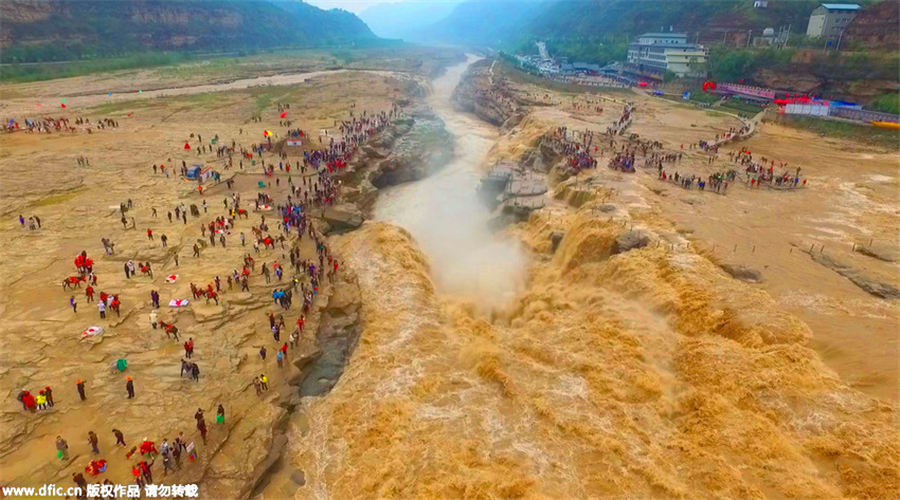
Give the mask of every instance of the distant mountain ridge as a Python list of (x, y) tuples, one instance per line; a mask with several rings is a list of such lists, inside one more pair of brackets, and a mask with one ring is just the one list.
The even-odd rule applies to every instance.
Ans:
[(379, 40), (361, 20), (351, 13), (336, 9), (326, 11), (297, 0), (131, 0), (114, 2), (106, 0), (2, 0), (0, 4), (0, 18), (2, 22), (0, 45), (3, 62), (37, 62), (113, 56), (131, 52), (155, 50), (206, 51), (218, 52), (281, 47), (356, 46), (375, 43)]
[(721, 37), (720, 33), (754, 30), (791, 24), (795, 33), (804, 33), (809, 14), (820, 2), (814, 0), (772, 1), (768, 9), (755, 9), (750, 0), (467, 0), (456, 7), (448, 16), (415, 34), (421, 40), (489, 46), (493, 48), (522, 48), (538, 39), (547, 41), (550, 48), (566, 55), (596, 62), (606, 62), (613, 55), (602, 49), (593, 52), (601, 43), (617, 40), (622, 43), (642, 32), (668, 30), (688, 32), (692, 40), (698, 37)]
[(377, 36), (388, 38), (410, 40), (420, 38), (420, 32), (448, 16), (463, 0), (414, 0), (410, 1), (382, 3), (374, 5), (360, 12), (359, 16)]

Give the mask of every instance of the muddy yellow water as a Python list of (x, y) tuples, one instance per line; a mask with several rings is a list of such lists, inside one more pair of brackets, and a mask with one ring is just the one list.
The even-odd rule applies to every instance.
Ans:
[[(765, 124), (747, 146), (779, 159), (802, 163), (810, 181), (809, 190), (787, 193), (750, 191), (736, 184), (727, 197), (684, 191), (645, 171), (629, 176), (602, 167), (550, 192), (545, 208), (501, 232), (488, 231), (489, 214), (474, 198), (479, 177), (494, 160), (519, 160), (556, 126), (605, 130), (625, 98), (637, 102), (633, 132), (661, 140), (669, 150), (736, 126), (738, 120), (635, 94), (611, 93), (599, 114), (572, 113), (570, 95), (551, 95), (551, 105), (529, 109), (519, 126), (501, 130), (453, 109), (449, 97), (472, 58), (433, 81), (428, 102), (454, 137), (455, 158), (443, 170), (421, 181), (384, 190), (375, 205), (374, 220), (328, 242), (343, 262), (341, 287), (359, 286), (361, 331), (358, 344), (332, 392), (302, 400), (288, 420), (285, 454), (258, 494), (265, 498), (898, 498), (900, 454), (897, 405), (897, 302), (874, 297), (802, 252), (812, 244), (871, 279), (897, 285), (897, 265), (854, 252), (857, 241), (880, 253), (898, 236), (897, 151), (884, 152)], [(191, 414), (226, 403), (228, 428), (215, 427), (198, 463), (165, 480), (200, 483), (206, 498), (225, 498), (254, 481), (273, 442), (272, 424), (285, 414), (274, 392), (289, 393), (288, 374), (260, 360), (256, 351), (270, 338), (264, 316), (271, 287), (255, 278), (252, 294), (223, 292), (223, 307), (198, 303), (190, 312), (164, 312), (196, 340), (202, 375), (198, 385), (176, 376), (181, 347), (147, 326), (147, 292), (160, 287), (166, 299), (184, 295), (191, 280), (202, 284), (237, 267), (245, 250), (235, 245), (207, 250), (195, 261), (188, 250), (201, 233), (193, 218), (185, 227), (162, 221), (166, 209), (183, 200), (196, 202), (196, 193), (179, 180), (150, 176), (148, 165), (194, 159), (180, 150), (189, 133), (218, 134), (248, 146), (279, 121), (274, 105), (264, 109), (265, 123), (247, 121), (259, 111), (252, 94), (224, 86), (213, 100), (146, 99), (129, 121), (127, 107), (117, 110), (121, 129), (87, 134), (38, 136), (17, 134), (0, 138), (6, 207), (2, 313), (6, 341), (0, 374), (7, 400), (0, 430), (0, 467), (14, 484), (63, 483), (92, 456), (84, 441), (88, 429), (98, 431), (112, 481), (131, 481), (124, 450), (111, 448), (110, 427), (122, 426), (127, 440), (173, 438), (180, 430), (199, 443)], [(153, 259), (160, 274), (181, 273), (179, 284), (124, 279), (120, 260), (98, 257), (102, 288), (122, 292), (127, 311), (98, 346), (78, 341), (80, 331), (98, 320), (83, 301), (76, 316), (58, 283), (81, 248), (96, 256), (104, 234), (139, 259)], [(349, 72), (283, 77), (277, 99), (292, 102), (292, 117), (304, 130), (322, 129), (345, 117), (349, 100), (363, 109), (388, 109), (402, 83), (382, 73)], [(57, 409), (35, 416), (23, 414), (14, 398), (19, 388), (55, 387)], [(124, 355), (137, 382), (138, 400), (125, 402), (121, 376), (108, 367)], [(727, 262), (757, 268), (764, 282), (753, 285), (733, 279), (718, 265)], [(139, 229), (120, 230), (112, 207), (132, 196)], [(181, 265), (143, 235), (145, 225), (166, 233), (181, 253)], [(650, 240), (646, 247), (618, 253), (615, 239), (639, 230)], [(13, 218), (19, 211), (41, 215), (46, 229), (27, 233)], [(59, 465), (52, 442), (57, 434), (66, 435), (75, 460)], [(68, 117), (110, 97), (99, 92), (72, 99)], [(258, 399), (249, 383), (262, 370), (276, 390)], [(703, 175), (714, 170), (692, 153), (678, 169)], [(75, 401), (73, 379), (88, 379), (88, 402)], [(34, 109), (33, 99), (21, 97), (8, 104), (10, 113)], [(535, 95), (553, 92), (515, 83), (514, 90)], [(75, 168), (79, 155), (90, 156), (92, 168)], [(314, 339), (307, 336), (299, 350), (315, 351)], [(565, 235), (554, 252), (552, 233)], [(258, 261), (282, 258), (277, 249)]]
[[(557, 112), (536, 112), (511, 131), (498, 132), (452, 111), (443, 100), (458, 67), (436, 82), (432, 102), (456, 137), (457, 160), (431, 179), (386, 191), (375, 210), (379, 220), (337, 239), (337, 247), (357, 275), (363, 298), (361, 340), (340, 382), (327, 397), (304, 400), (303, 425), (293, 429), (289, 463), (305, 472), (307, 484), (293, 493), (299, 498), (511, 498), (635, 497), (670, 498), (828, 498), (897, 497), (899, 452), (896, 403), (850, 386), (815, 350), (815, 328), (785, 306), (780, 294), (736, 280), (724, 273), (692, 229), (684, 230), (647, 187), (655, 178), (629, 177), (602, 168), (579, 181), (606, 187), (604, 195), (575, 209), (562, 196), (525, 222), (496, 236), (482, 233), (482, 214), (468, 202), (486, 155), (494, 159), (531, 146), (535, 138), (566, 120), (573, 128), (596, 121)], [(491, 316), (483, 314), (484, 295), (468, 272), (489, 276), (493, 287), (515, 296)], [(633, 229), (646, 232), (651, 244), (619, 255), (614, 252), (616, 238)], [(478, 252), (497, 244), (511, 250), (508, 237), (520, 242), (529, 257), (519, 262), (498, 251), (483, 259)], [(671, 119), (686, 125), (706, 115), (678, 108)], [(721, 130), (738, 122), (720, 116), (703, 127)], [(521, 287), (513, 287), (509, 267), (522, 269)], [(565, 233), (557, 251), (551, 252), (550, 233)], [(744, 192), (733, 203), (744, 204)]]
[(499, 135), (497, 129), (472, 115), (456, 112), (451, 105), (451, 96), (466, 68), (478, 58), (470, 56), (467, 62), (450, 67), (444, 75), (434, 80), (428, 103), (454, 136), (454, 159), (437, 173), (421, 181), (392, 187), (382, 192), (375, 206), (375, 219), (395, 224), (409, 231), (428, 257), (434, 279), (443, 292), (475, 298), (484, 305), (497, 306), (510, 301), (522, 284), (525, 258), (516, 241), (493, 235), (489, 229), (490, 210), (475, 196), (480, 177), (484, 174), (488, 153)]

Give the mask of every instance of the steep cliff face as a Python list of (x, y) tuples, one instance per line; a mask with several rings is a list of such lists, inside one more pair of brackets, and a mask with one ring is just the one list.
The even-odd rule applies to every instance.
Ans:
[(508, 91), (501, 80), (492, 79), (492, 59), (485, 59), (471, 65), (457, 88), (453, 92), (452, 99), (454, 106), (459, 110), (473, 113), (480, 118), (496, 126), (514, 126), (522, 119), (522, 112), (517, 101)]
[(181, 49), (218, 51), (293, 46), (300, 47), (359, 44), (377, 39), (364, 23), (348, 12), (337, 10), (325, 11), (299, 1), (278, 1), (254, 0), (243, 2), (228, 0), (188, 0), (176, 2), (161, 0), (138, 0), (113, 4), (102, 0), (8, 0), (0, 4), (0, 15), (4, 23), (2, 42), (4, 62), (34, 62), (114, 55), (131, 51)]
[(900, 3), (893, 1), (886, 1), (874, 5), (866, 9), (853, 20), (847, 29), (845, 39), (851, 43), (855, 43), (868, 48), (876, 48), (895, 49), (900, 43), (900, 31), (898, 27), (900, 23)]

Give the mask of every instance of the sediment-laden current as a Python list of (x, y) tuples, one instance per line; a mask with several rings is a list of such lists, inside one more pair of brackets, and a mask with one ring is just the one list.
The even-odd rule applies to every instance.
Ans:
[(446, 128), (454, 137), (454, 159), (436, 174), (419, 181), (388, 188), (381, 193), (374, 209), (375, 219), (397, 224), (410, 232), (429, 259), (433, 276), (440, 291), (477, 298), (482, 304), (495, 305), (508, 301), (521, 286), (524, 256), (514, 241), (493, 236), (487, 224), (491, 213), (476, 195), (479, 178), (483, 173), (488, 152), (498, 137), (497, 129), (474, 116), (456, 111), (451, 104), (451, 96), (465, 71), (477, 58), (470, 55), (465, 62), (449, 68), (444, 75), (434, 80), (428, 103), (445, 124)]
[[(896, 408), (844, 384), (808, 345), (812, 331), (803, 321), (783, 311), (766, 292), (734, 279), (694, 249), (665, 219), (648, 212), (643, 191), (627, 185), (615, 170), (599, 169), (577, 205), (568, 203), (563, 190), (550, 205), (505, 232), (529, 250), (527, 262), (511, 240), (496, 239), (487, 229), (488, 214), (478, 203), (474, 190), (487, 157), (528, 148), (559, 123), (532, 115), (504, 133), (450, 108), (449, 95), (466, 66), (460, 64), (435, 81), (430, 103), (455, 138), (455, 160), (426, 180), (383, 190), (374, 210), (377, 220), (334, 240), (360, 288), (360, 341), (339, 382), (326, 397), (304, 399), (302, 421), (292, 433), (289, 455), (293, 466), (304, 471), (306, 484), (295, 492), (298, 498), (584, 498), (615, 497), (666, 498), (887, 497), (898, 493)], [(488, 320), (479, 307), (497, 297), (507, 305)], [(595, 196), (604, 183), (617, 185), (618, 193)], [(641, 244), (630, 246), (632, 231), (639, 232)]]

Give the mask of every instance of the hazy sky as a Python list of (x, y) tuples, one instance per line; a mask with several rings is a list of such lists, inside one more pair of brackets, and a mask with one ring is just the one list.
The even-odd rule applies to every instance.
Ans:
[(394, 3), (404, 1), (416, 1), (414, 0), (305, 0), (310, 4), (324, 9), (339, 8), (358, 13), (364, 10), (368, 7), (380, 3)]

